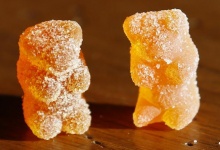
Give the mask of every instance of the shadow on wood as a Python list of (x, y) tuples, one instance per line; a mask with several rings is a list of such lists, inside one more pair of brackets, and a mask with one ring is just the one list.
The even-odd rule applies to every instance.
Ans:
[(135, 128), (132, 118), (132, 114), (134, 110), (134, 107), (129, 106), (125, 106), (106, 104), (98, 104), (92, 103), (91, 102), (90, 107), (92, 114), (92, 123), (91, 127), (98, 128), (111, 128), (124, 129), (128, 128), (130, 129)]
[(5, 140), (24, 141), (34, 141), (38, 140), (32, 133), (30, 129), (27, 126), (24, 121), (22, 109), (22, 101), (20, 97), (11, 96), (7, 95), (0, 95), (0, 139)]

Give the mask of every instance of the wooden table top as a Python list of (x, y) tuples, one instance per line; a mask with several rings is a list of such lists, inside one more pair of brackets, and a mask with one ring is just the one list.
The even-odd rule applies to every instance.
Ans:
[[(45, 0), (31, 1), (26, 0), (14, 1), (8, 1), (1, 2), (0, 9), (0, 149), (23, 149), (47, 149), (60, 150), (64, 149), (68, 150), (73, 149), (133, 149), (141, 150), (152, 149), (203, 149), (207, 150), (220, 149), (220, 115), (219, 115), (220, 103), (220, 0), (215, 0), (210, 1), (204, 0), (166, 0), (160, 1), (146, 0), (128, 1), (124, 0), (116, 1), (104, 1), (100, 0), (92, 1), (87, 1), (65, 0), (61, 1), (55, 0), (50, 2)], [(24, 122), (22, 113), (21, 102), (22, 91), (18, 83), (16, 76), (16, 62), (18, 58), (18, 46), (17, 44), (20, 34), (28, 27), (50, 19), (75, 20), (82, 26), (84, 39), (82, 47), (92, 78), (90, 87), (85, 96), (89, 103), (92, 114), (92, 124), (89, 131), (82, 135), (67, 135), (63, 133), (52, 139), (47, 141), (36, 138)], [(192, 123), (185, 128), (179, 131), (171, 130), (162, 123), (155, 124), (142, 128), (137, 128), (133, 125), (132, 116), (138, 93), (138, 87), (135, 87), (130, 77), (129, 68), (129, 64), (130, 60), (129, 51), (130, 44), (123, 31), (122, 25), (125, 18), (137, 12), (142, 12), (167, 9), (178, 8), (185, 12), (189, 19), (190, 27), (190, 33), (194, 42), (199, 49), (200, 59), (198, 71), (198, 80), (201, 97), (201, 106), (199, 112)]]

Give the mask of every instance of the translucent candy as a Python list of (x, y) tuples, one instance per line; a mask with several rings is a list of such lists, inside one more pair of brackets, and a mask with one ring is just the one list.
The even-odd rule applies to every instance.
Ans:
[(198, 111), (200, 103), (200, 96), (199, 96), (196, 78), (196, 72), (199, 60), (198, 51), (189, 34), (189, 26), (186, 15), (180, 10), (176, 9), (166, 10), (155, 12), (137, 13), (127, 18), (126, 19), (123, 25), (124, 31), (126, 35), (131, 43), (131, 48), (130, 53), (131, 57), (130, 70), (132, 79), (135, 84), (140, 87), (139, 91), (139, 95), (134, 114), (133, 115), (134, 124), (138, 127), (146, 126), (149, 124), (157, 122), (164, 122), (170, 127), (177, 130), (181, 129), (188, 125), (194, 118)]
[(43, 139), (47, 140), (54, 137), (62, 131), (72, 134), (82, 134), (89, 129), (91, 121), (90, 110), (88, 109), (88, 105), (82, 95), (88, 88), (90, 84), (90, 74), (87, 66), (86, 66), (84, 58), (80, 48), (82, 41), (82, 31), (80, 26), (75, 21), (60, 21), (51, 20), (36, 25), (25, 30), (20, 37), (19, 43), (20, 55), (17, 64), (17, 76), (22, 88), (24, 92), (23, 103), (23, 108), (25, 120), (27, 124), (35, 135)]

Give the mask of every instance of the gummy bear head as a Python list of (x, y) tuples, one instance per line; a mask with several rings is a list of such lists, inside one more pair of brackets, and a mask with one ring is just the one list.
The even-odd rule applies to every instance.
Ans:
[(82, 41), (82, 32), (81, 28), (77, 22), (73, 21), (50, 20), (52, 21), (46, 21), (29, 28), (22, 34), (19, 42), (20, 48), (20, 55), (25, 55), (25, 57), (29, 59), (35, 65), (39, 67), (48, 69), (49, 70), (53, 70), (56, 72), (61, 72), (66, 70), (71, 67), (73, 67), (76, 62), (79, 58), (80, 48)]
[(144, 57), (147, 55), (148, 58), (152, 59), (156, 58), (168, 60), (172, 60), (176, 58), (180, 54), (182, 50), (181, 45), (184, 40), (183, 35), (188, 35), (189, 27), (188, 23), (187, 18), (184, 13), (177, 9), (173, 9), (171, 10), (166, 10), (157, 12), (137, 13), (134, 15), (127, 18), (126, 19), (123, 25), (124, 31), (126, 35), (135, 49), (139, 53)]

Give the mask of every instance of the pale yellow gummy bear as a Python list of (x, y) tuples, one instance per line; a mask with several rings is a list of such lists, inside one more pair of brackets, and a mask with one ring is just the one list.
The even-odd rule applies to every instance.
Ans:
[(197, 49), (191, 39), (189, 32), (189, 26), (186, 15), (180, 10), (176, 9), (166, 10), (155, 12), (137, 13), (127, 18), (126, 19), (123, 25), (124, 31), (131, 43), (130, 56), (131, 54), (130, 70), (132, 79), (135, 84), (140, 87), (139, 91), (139, 95), (134, 114), (133, 115), (134, 124), (138, 127), (146, 126), (149, 124), (157, 122), (163, 122), (170, 127), (177, 130), (181, 129), (188, 125), (194, 118), (198, 111), (200, 103), (200, 96), (199, 96), (196, 78), (196, 72), (198, 65), (199, 58)]

